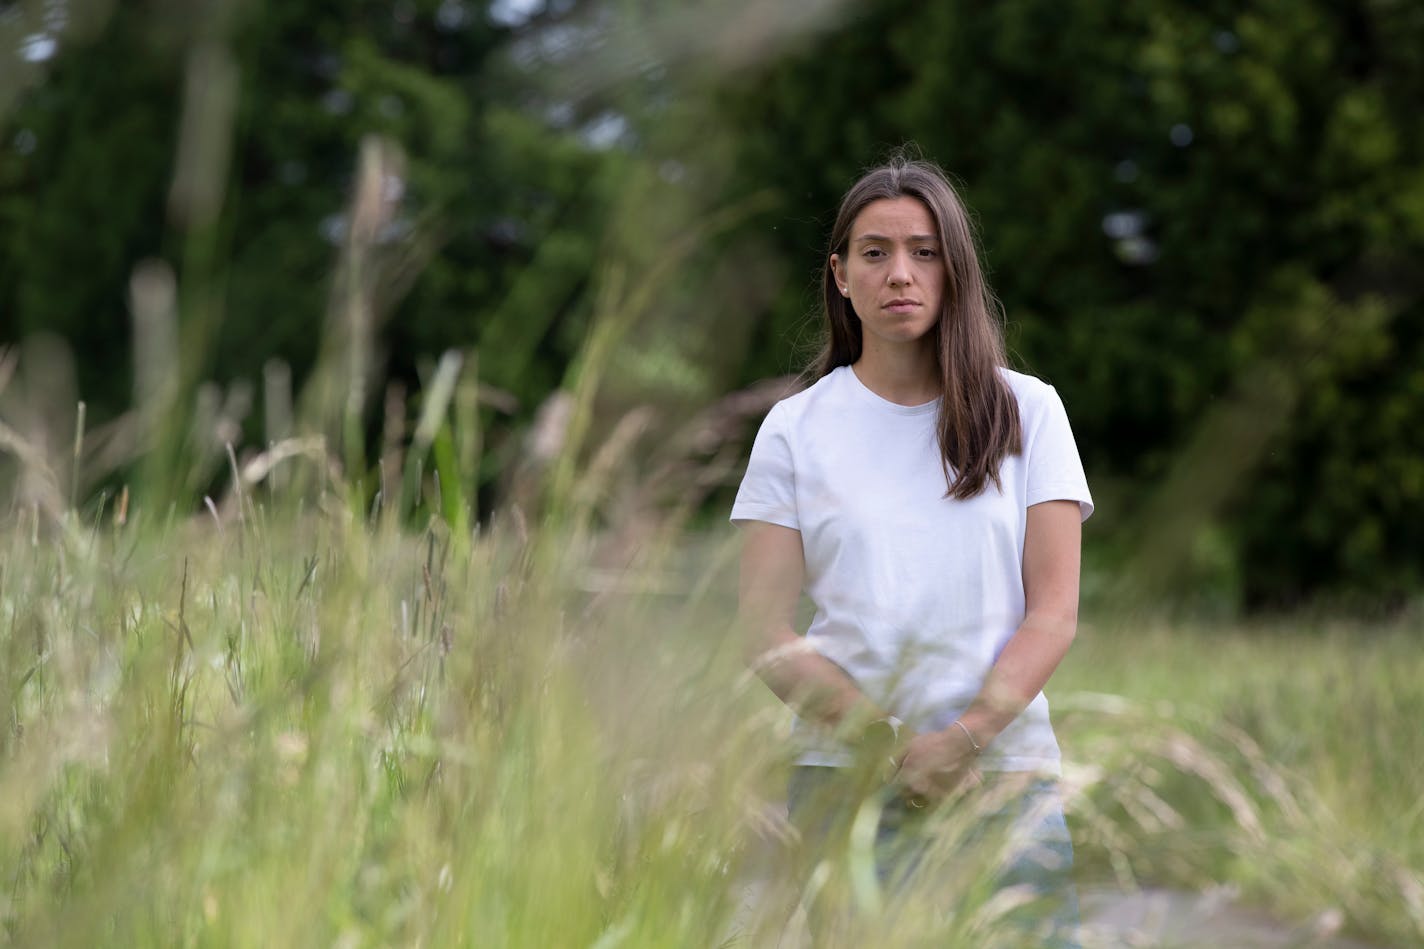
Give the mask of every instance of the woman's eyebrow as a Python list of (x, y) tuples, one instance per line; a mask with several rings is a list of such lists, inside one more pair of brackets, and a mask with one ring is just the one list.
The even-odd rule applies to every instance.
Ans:
[[(892, 242), (893, 238), (877, 234), (866, 234), (854, 239), (854, 243), (879, 242)], [(913, 243), (928, 242), (938, 242), (938, 237), (934, 235), (910, 235), (905, 241)]]

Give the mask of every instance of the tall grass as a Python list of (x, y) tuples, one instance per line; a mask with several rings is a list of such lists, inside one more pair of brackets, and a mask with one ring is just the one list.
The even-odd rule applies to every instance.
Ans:
[(4, 926), (18, 943), (36, 945), (224, 943), (263, 945), (384, 944), (578, 945), (618, 936), (623, 944), (700, 943), (725, 924), (742, 837), (761, 813), (763, 764), (775, 757), (751, 691), (706, 612), (707, 596), (664, 603), (584, 593), (585, 551), (564, 547), (558, 537), (499, 526), (476, 537), (454, 537), (436, 526), (418, 538), (374, 530), (336, 510), (276, 516), (257, 506), (244, 522), (179, 524), (142, 533), (99, 527), (33, 542), (24, 530), (6, 534), (3, 621), (5, 728), (0, 813), (0, 864), (7, 868)]
[[(718, 533), (647, 548), (631, 568), (610, 570), (600, 537), (498, 516), (488, 528), (457, 535), (437, 521), (416, 535), (386, 518), (360, 519), (336, 494), (304, 508), (249, 497), (242, 513), (115, 527), (111, 513), (91, 510), (60, 531), (15, 522), (4, 534), (0, 640), (5, 727), (0, 737), (0, 866), (7, 868), (0, 919), (15, 944), (69, 946), (178, 944), (289, 945), (775, 945), (795, 903), (786, 879), (764, 886), (748, 912), (747, 881), (768, 878), (791, 837), (779, 810), (786, 714), (742, 668), (726, 633), (734, 540)], [(1230, 884), (1293, 919), (1334, 911), (1349, 928), (1399, 946), (1424, 938), (1421, 832), (1420, 658), (1406, 631), (1213, 629), (1090, 623), (1055, 686), (1082, 882)], [(862, 906), (884, 945), (916, 945), (933, 932), (958, 945), (1015, 945), (996, 904), (970, 900), (945, 912), (874, 915), (877, 893)], [(863, 854), (852, 844), (826, 871), (853, 875)]]
[(1115, 617), (1088, 626), (1054, 681), (1066, 758), (1084, 786), (1074, 831), (1089, 875), (1111, 876), (1128, 885), (1144, 880), (1200, 887), (1224, 883), (1289, 918), (1342, 926), (1392, 945), (1416, 945), (1424, 936), (1424, 811), (1418, 789), (1424, 784), (1424, 696), (1417, 620), (1407, 616), (1388, 626), (1303, 617), (1209, 626), (1189, 621), (1166, 623)]

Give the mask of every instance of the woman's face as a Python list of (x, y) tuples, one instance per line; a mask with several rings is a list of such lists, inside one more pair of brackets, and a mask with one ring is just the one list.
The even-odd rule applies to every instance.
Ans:
[(916, 343), (925, 338), (939, 317), (946, 279), (943, 251), (933, 217), (926, 206), (916, 198), (903, 196), (873, 201), (860, 211), (852, 225), (846, 253), (831, 255), (830, 262), (839, 290), (848, 297), (862, 325), (862, 338), (866, 346)]

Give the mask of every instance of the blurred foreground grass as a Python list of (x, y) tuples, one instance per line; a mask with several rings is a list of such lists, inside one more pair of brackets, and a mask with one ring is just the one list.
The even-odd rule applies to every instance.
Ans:
[(267, 515), (255, 508), (230, 524), (192, 522), (146, 532), (73, 531), (68, 540), (37, 541), (18, 529), (5, 538), (3, 618), (5, 728), (0, 800), (0, 864), (8, 868), (3, 916), (10, 936), (30, 945), (312, 944), (584, 945), (612, 932), (635, 944), (698, 941), (726, 915), (728, 869), (758, 797), (750, 788), (771, 753), (750, 727), (748, 696), (697, 596), (669, 605), (586, 592), (585, 552), (574, 538), (528, 534), (518, 522), (459, 540), (436, 527), (417, 538), (369, 529), (342, 513)]
[[(0, 920), (9, 939), (21, 945), (392, 945), (636, 946), (774, 944), (789, 901), (770, 889), (765, 913), (740, 910), (747, 880), (761, 877), (786, 835), (778, 813), (786, 713), (742, 668), (727, 634), (736, 540), (725, 534), (683, 535), (614, 557), (595, 534), (540, 528), (506, 515), (480, 531), (454, 535), (438, 520), (419, 535), (355, 518), (342, 498), (300, 509), (244, 501), (223, 517), (115, 527), (111, 515), (47, 530), (17, 519), (0, 538), (0, 697), (7, 720), (0, 736)], [(1084, 882), (1231, 884), (1284, 916), (1341, 918), (1349, 929), (1392, 946), (1424, 941), (1423, 660), (1407, 629), (1204, 628), (1089, 618), (1052, 691), (1067, 763), (1070, 814)], [(1014, 944), (979, 912), (973, 930), (936, 923), (962, 945)], [(882, 945), (921, 944), (925, 920), (905, 915), (882, 925)]]

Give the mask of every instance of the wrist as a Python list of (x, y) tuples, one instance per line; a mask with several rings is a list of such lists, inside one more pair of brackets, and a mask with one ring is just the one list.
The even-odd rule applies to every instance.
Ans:
[(988, 747), (988, 740), (980, 735), (964, 718), (956, 718), (944, 732), (960, 747), (964, 749), (964, 754), (971, 758), (977, 758), (984, 754), (984, 750)]
[(976, 758), (984, 752), (984, 744), (979, 737), (962, 718), (954, 721), (946, 730), (957, 734), (958, 739), (968, 743), (970, 754)]
[[(1012, 716), (1006, 717), (989, 708), (971, 705), (955, 720), (968, 730), (983, 751), (987, 751), (999, 735), (1013, 720)], [(951, 724), (951, 728), (964, 739), (959, 725)]]

